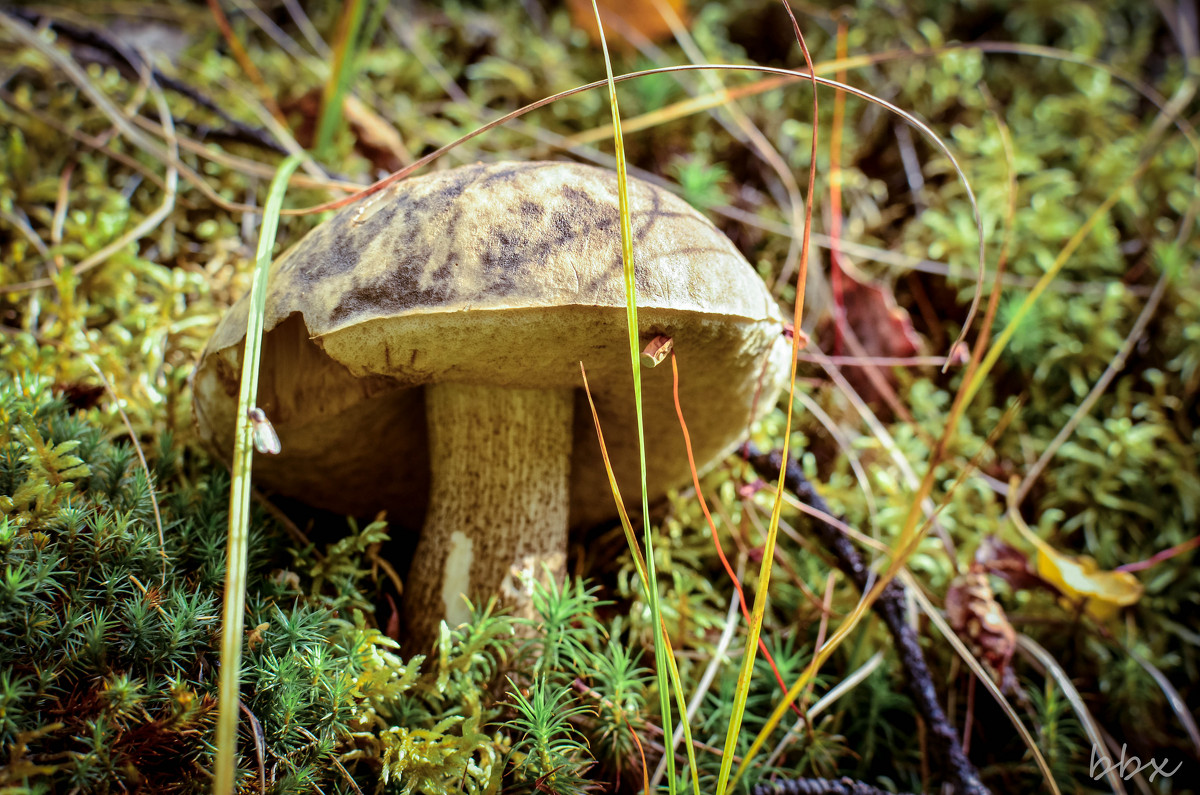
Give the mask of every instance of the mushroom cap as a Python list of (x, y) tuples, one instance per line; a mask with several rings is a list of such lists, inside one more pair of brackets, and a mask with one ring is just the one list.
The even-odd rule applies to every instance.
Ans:
[[(475, 165), (408, 179), (341, 212), (312, 231), (271, 265), (258, 401), (280, 435), (281, 455), (256, 458), (255, 475), (260, 483), (319, 507), (361, 515), (388, 508), (393, 523), (417, 529), (423, 519), (428, 487), (428, 445), (421, 385), (443, 382), (577, 390), (571, 481), (571, 524), (593, 523), (616, 514), (579, 371), (583, 362), (614, 470), (627, 499), (638, 493), (639, 461), (615, 173), (574, 163), (530, 163)], [(680, 400), (700, 468), (731, 452), (754, 418), (771, 408), (788, 373), (789, 352), (778, 307), (751, 266), (715, 226), (679, 198), (642, 180), (628, 180), (641, 344), (661, 333), (673, 338), (680, 371)], [(194, 410), (200, 436), (226, 457), (231, 455), (248, 296), (232, 306), (213, 334), (194, 377)], [(648, 480), (652, 499), (690, 480), (686, 453), (673, 402), (671, 367), (641, 370)]]

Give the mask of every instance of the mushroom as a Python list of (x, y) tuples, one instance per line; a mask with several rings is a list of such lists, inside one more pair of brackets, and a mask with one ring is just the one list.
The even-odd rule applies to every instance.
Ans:
[[(255, 460), (255, 479), (262, 484), (320, 507), (362, 516), (386, 508), (395, 526), (423, 527), (403, 595), (411, 637), (428, 644), (443, 617), (453, 624), (468, 619), (463, 594), (477, 600), (494, 594), (518, 613), (529, 614), (532, 578), (564, 572), (568, 527), (591, 524), (616, 514), (580, 375), (584, 363), (614, 470), (627, 495), (638, 491), (639, 465), (615, 174), (571, 163), (501, 163), (468, 166), (414, 178), (348, 208), (315, 229), (273, 263), (269, 282), (258, 399), (281, 439), (281, 454)], [(750, 265), (712, 224), (675, 195), (633, 178), (628, 187), (635, 258), (638, 313), (643, 344), (661, 335), (672, 338), (681, 374), (680, 400), (701, 469), (730, 452), (753, 420), (774, 405), (790, 354), (778, 307)], [(228, 311), (208, 344), (194, 378), (194, 411), (200, 436), (226, 457), (230, 455), (248, 303), (244, 298)], [(647, 479), (652, 499), (690, 480), (686, 454), (674, 407), (670, 371), (642, 370)]]

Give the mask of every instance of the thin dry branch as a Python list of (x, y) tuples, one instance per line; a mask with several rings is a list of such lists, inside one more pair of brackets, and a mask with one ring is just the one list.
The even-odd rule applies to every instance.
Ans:
[[(947, 779), (961, 795), (984, 795), (990, 791), (983, 783), (976, 768), (963, 751), (956, 729), (949, 722), (939, 702), (933, 680), (915, 631), (905, 620), (905, 588), (899, 581), (891, 580), (872, 606), (892, 634), (899, 659), (908, 675), (907, 684), (910, 697), (927, 725), (932, 745)], [(841, 532), (828, 523), (817, 521), (811, 525), (823, 546), (835, 556), (838, 566), (863, 593), (869, 591), (872, 575), (860, 553)], [(826, 513), (832, 513), (795, 461), (788, 460), (785, 469), (785, 486), (804, 502)], [(774, 477), (785, 464), (779, 452), (765, 453), (748, 443), (743, 449), (751, 465), (765, 477)]]

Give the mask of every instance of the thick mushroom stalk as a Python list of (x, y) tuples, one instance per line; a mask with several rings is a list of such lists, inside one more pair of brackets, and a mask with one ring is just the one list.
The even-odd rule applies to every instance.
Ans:
[(564, 572), (570, 502), (569, 485), (573, 411), (572, 389), (521, 389), (445, 383), (428, 385), (425, 391), (431, 465), (431, 493), (425, 524), (408, 579), (405, 605), (411, 640), (421, 651), (430, 647), (443, 617), (452, 627), (469, 619), (464, 595), (477, 602), (494, 593), (515, 615), (532, 616), (531, 581), (543, 577), (546, 568), (556, 578)]

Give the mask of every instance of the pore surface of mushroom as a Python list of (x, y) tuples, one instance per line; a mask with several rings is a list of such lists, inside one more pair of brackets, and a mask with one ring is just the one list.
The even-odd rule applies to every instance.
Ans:
[[(443, 616), (453, 622), (466, 618), (463, 593), (476, 599), (495, 594), (516, 611), (528, 610), (528, 577), (564, 569), (567, 526), (595, 523), (616, 513), (579, 372), (584, 363), (618, 481), (629, 497), (638, 494), (639, 469), (615, 174), (571, 163), (502, 163), (464, 167), (407, 180), (344, 210), (309, 234), (273, 263), (266, 304), (264, 347), (258, 400), (281, 438), (281, 455), (255, 459), (257, 482), (324, 508), (361, 515), (387, 508), (393, 527), (423, 529), (405, 592), (405, 612), (414, 636), (426, 642)], [(786, 373), (790, 345), (783, 335), (779, 310), (757, 275), (726, 237), (681, 199), (637, 179), (629, 184), (639, 322), (643, 343), (663, 334), (673, 339), (681, 375), (680, 399), (701, 468), (730, 451), (754, 418), (772, 407)], [(226, 456), (232, 448), (238, 377), (249, 302), (243, 298), (223, 318), (203, 355), (194, 380), (195, 414), (200, 435)], [(670, 367), (642, 371), (648, 480), (652, 498), (689, 480), (687, 460), (673, 403)]]

